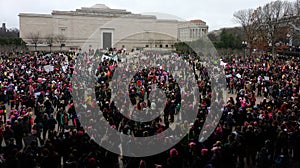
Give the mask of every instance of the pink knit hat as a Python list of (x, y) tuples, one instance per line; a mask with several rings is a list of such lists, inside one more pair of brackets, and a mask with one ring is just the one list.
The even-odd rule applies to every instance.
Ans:
[(202, 155), (203, 154), (204, 154), (208, 153), (208, 149), (204, 148), (201, 150)]
[(170, 155), (171, 157), (178, 156), (178, 151), (174, 148), (173, 147), (170, 151)]
[(189, 144), (190, 148), (197, 146), (196, 145), (196, 143), (194, 142), (190, 142)]

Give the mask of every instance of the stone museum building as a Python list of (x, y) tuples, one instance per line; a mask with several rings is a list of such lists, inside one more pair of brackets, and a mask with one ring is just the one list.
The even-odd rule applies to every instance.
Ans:
[(204, 21), (200, 20), (190, 20), (192, 21), (183, 22), (179, 23), (178, 26), (178, 39), (181, 41), (185, 41), (183, 42), (190, 41), (194, 41), (200, 38), (208, 33), (208, 27)]
[(163, 48), (172, 49), (177, 41), (192, 41), (208, 32), (208, 27), (205, 22), (198, 20), (183, 22), (177, 20), (157, 19), (157, 16), (149, 15), (134, 14), (128, 11), (121, 9), (112, 9), (102, 4), (98, 4), (91, 7), (83, 7), (74, 11), (58, 11), (54, 10), (51, 14), (43, 14), (21, 13), (19, 15), (20, 29), (20, 37), (32, 47), (35, 44), (46, 49), (50, 43), (53, 48), (58, 47), (62, 47), (66, 50), (68, 49), (79, 50), (77, 49), (87, 50), (91, 48), (95, 49), (120, 48), (124, 47), (128, 49), (145, 48)]

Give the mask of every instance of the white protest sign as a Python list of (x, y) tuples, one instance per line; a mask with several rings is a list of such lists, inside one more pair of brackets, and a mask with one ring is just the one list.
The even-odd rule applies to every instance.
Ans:
[(264, 76), (264, 80), (269, 81), (270, 79), (270, 77), (268, 76)]
[(50, 65), (46, 65), (45, 67), (44, 65), (44, 68), (46, 72), (50, 72), (54, 70), (54, 66)]

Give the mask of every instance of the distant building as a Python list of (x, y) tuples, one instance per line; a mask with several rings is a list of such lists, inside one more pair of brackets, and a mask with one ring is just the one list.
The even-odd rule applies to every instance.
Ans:
[(200, 20), (192, 20), (190, 21), (179, 23), (178, 28), (178, 37), (179, 41), (186, 42), (190, 41), (194, 41), (198, 39), (204, 35), (206, 35), (208, 32), (208, 27), (204, 21)]
[[(132, 13), (122, 9), (111, 9), (104, 5), (100, 4), (91, 7), (83, 7), (74, 11), (54, 11), (50, 14), (35, 14), (23, 13), (19, 14), (20, 24), (20, 36), (25, 42), (29, 43), (31, 42), (30, 35), (33, 33), (39, 33), (40, 41), (46, 44), (47, 36), (51, 35), (55, 36), (59, 35), (65, 38), (64, 43), (65, 49), (69, 48), (87, 50), (90, 48), (108, 49), (106, 48), (120, 48), (124, 46), (127, 50), (134, 48), (154, 47), (163, 48), (171, 48), (177, 40), (177, 20), (161, 20), (151, 15), (132, 14)], [(60, 44), (54, 44), (54, 47), (58, 45)]]
[[(91, 48), (95, 49), (120, 48), (124, 47), (128, 50), (135, 48), (159, 48), (172, 49), (177, 41), (178, 39), (178, 26), (185, 23), (175, 20), (157, 19), (156, 16), (148, 15), (134, 14), (128, 11), (121, 9), (111, 9), (102, 4), (98, 4), (92, 7), (83, 7), (74, 11), (54, 11), (50, 14), (39, 14), (21, 13), (19, 14), (20, 26), (20, 37), (26, 42), (30, 44), (32, 42), (31, 35), (39, 33), (39, 42), (44, 44), (39, 46), (46, 46), (48, 35), (64, 37), (64, 49), (78, 49), (87, 50)], [(194, 22), (203, 29), (203, 33), (207, 31), (207, 26), (204, 31), (203, 23)], [(53, 44), (53, 48), (61, 45), (57, 43)]]
[(2, 23), (2, 27), (0, 28), (0, 32), (7, 32), (6, 24), (4, 23)]

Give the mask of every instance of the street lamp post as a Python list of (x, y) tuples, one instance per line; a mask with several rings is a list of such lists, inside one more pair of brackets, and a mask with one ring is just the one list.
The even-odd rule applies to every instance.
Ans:
[(245, 62), (246, 54), (246, 50), (248, 45), (247, 41), (242, 41), (242, 46), (244, 50), (244, 54), (243, 59)]

